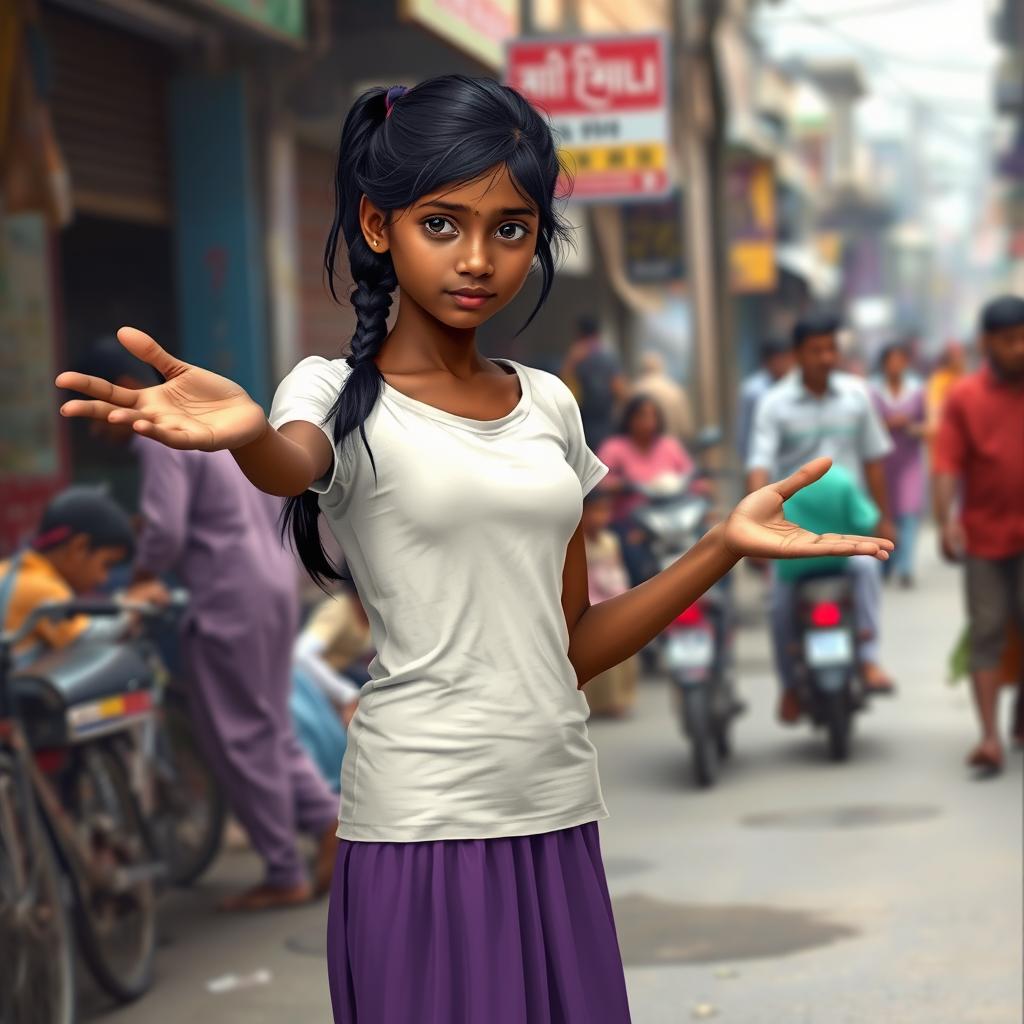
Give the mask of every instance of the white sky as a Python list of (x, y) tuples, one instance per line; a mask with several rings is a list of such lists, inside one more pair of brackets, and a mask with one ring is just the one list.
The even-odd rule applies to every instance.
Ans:
[(761, 5), (757, 24), (768, 53), (777, 58), (849, 57), (859, 62), (870, 91), (858, 107), (858, 124), (863, 135), (906, 138), (913, 95), (926, 104), (931, 121), (923, 152), (935, 173), (955, 186), (953, 193), (933, 197), (933, 203), (962, 222), (975, 195), (979, 174), (987, 174), (992, 159), (993, 73), (1000, 52), (991, 32), (990, 0), (783, 0)]

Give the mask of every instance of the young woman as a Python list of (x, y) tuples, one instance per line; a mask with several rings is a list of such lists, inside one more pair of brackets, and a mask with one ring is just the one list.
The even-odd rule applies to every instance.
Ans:
[[(132, 423), (136, 431), (175, 447), (230, 450), (255, 486), (291, 498), (287, 516), (300, 557), (315, 579), (337, 577), (317, 533), (321, 513), (340, 544), (372, 625), (377, 655), (351, 726), (343, 767), (338, 849), (328, 923), (329, 977), (336, 1021), (381, 1024), (539, 1024), (556, 1021), (620, 1024), (630, 1018), (596, 822), (606, 817), (581, 686), (636, 652), (742, 557), (867, 553), (886, 558), (886, 540), (811, 535), (783, 521), (782, 500), (826, 471), (826, 459), (752, 495), (676, 564), (638, 588), (590, 608), (581, 517), (582, 498), (607, 471), (585, 444), (578, 407), (560, 378), (510, 360), (487, 360), (475, 348), (476, 329), (521, 290), (533, 266), (540, 271), (539, 307), (551, 288), (556, 246), (566, 232), (553, 203), (559, 166), (549, 126), (517, 92), (489, 80), (444, 75), (412, 88), (373, 89), (358, 98), (343, 127), (326, 263), (333, 291), (337, 245), (345, 239), (358, 324), (345, 358), (306, 358), (281, 382), (269, 417), (233, 382), (168, 355), (153, 339), (129, 327), (118, 332), (123, 345), (161, 371), (167, 382), (135, 392), (68, 372), (56, 381), (91, 397), (63, 405), (63, 413)], [(385, 318), (397, 287), (402, 301), (390, 332)]]
[(909, 354), (905, 346), (895, 342), (884, 349), (879, 359), (879, 373), (873, 382), (872, 393), (876, 408), (888, 427), (894, 443), (893, 449), (884, 462), (891, 515), (895, 520), (900, 544), (891, 561), (886, 566), (887, 574), (896, 576), (904, 587), (912, 587), (914, 574), (914, 556), (917, 532), (924, 509), (926, 490), (926, 475), (924, 445), (928, 424), (926, 394), (922, 382), (910, 372)]

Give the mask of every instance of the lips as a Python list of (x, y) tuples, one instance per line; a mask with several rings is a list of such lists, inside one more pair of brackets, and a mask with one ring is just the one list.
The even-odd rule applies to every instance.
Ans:
[(454, 290), (448, 292), (453, 298), (458, 306), (462, 308), (473, 309), (481, 307), (485, 302), (494, 297), (494, 293), (491, 293), (483, 289), (463, 288), (464, 289)]

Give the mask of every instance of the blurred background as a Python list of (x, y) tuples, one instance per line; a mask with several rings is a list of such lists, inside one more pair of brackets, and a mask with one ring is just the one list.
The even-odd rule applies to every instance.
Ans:
[[(576, 232), (550, 300), (525, 333), (514, 334), (535, 300), (531, 285), (481, 332), (481, 350), (563, 374), (585, 401), (567, 356), (580, 339), (595, 335), (632, 388), (646, 372), (671, 381), (681, 417), (674, 433), (715, 479), (719, 503), (736, 500), (743, 489), (742, 385), (761, 367), (767, 341), (788, 337), (798, 317), (823, 305), (840, 312), (842, 367), (870, 378), (885, 347), (899, 341), (922, 383), (939, 370), (977, 366), (978, 311), (993, 295), (1024, 292), (1024, 2), (1016, 0), (175, 0), (3, 0), (0, 28), (0, 557), (32, 537), (47, 501), (70, 484), (104, 482), (129, 513), (138, 513), (139, 472), (129, 452), (97, 445), (80, 422), (60, 419), (53, 380), (126, 323), (150, 333), (175, 355), (231, 377), (267, 408), (278, 380), (305, 355), (340, 356), (355, 324), (351, 308), (331, 301), (321, 272), (340, 120), (359, 91), (454, 72), (502, 78), (550, 113), (576, 181), (567, 212)], [(1003, 777), (983, 785), (963, 768), (974, 727), (969, 687), (949, 665), (964, 623), (958, 570), (939, 561), (934, 533), (925, 527), (910, 587), (886, 590), (881, 633), (883, 659), (899, 691), (860, 722), (849, 760), (835, 765), (810, 729), (784, 733), (773, 720), (775, 689), (761, 574), (734, 572), (735, 678), (747, 706), (714, 787), (695, 783), (662, 662), (645, 657), (627, 714), (596, 714), (591, 723), (612, 816), (601, 829), (635, 1021), (979, 1022), (1021, 1022), (1021, 754), (1010, 752)], [(260, 874), (242, 833), (230, 827), (219, 856), (199, 883), (162, 894), (154, 984), (121, 1022), (327, 1020), (328, 1000), (322, 960), (324, 903), (245, 921), (213, 911), (220, 890)], [(106, 1020), (115, 1002), (86, 977), (75, 996), (84, 1020)]]

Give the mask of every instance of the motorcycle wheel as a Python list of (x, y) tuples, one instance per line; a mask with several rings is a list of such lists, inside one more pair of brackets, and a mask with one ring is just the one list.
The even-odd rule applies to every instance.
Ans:
[(824, 702), (825, 722), (828, 738), (828, 747), (831, 760), (838, 762), (846, 761), (849, 756), (851, 725), (851, 713), (847, 693), (843, 690), (827, 694)]
[(185, 710), (172, 701), (163, 706), (157, 733), (156, 804), (154, 831), (168, 870), (168, 879), (173, 885), (184, 887), (191, 885), (206, 871), (220, 850), (227, 813), (223, 792), (195, 740), (193, 728)]
[(157, 858), (130, 785), (122, 758), (110, 746), (94, 744), (83, 750), (81, 768), (74, 782), (75, 797), (74, 812), (76, 823), (100, 868), (113, 871), (143, 869), (141, 877), (129, 880), (123, 887), (93, 885), (87, 878), (77, 878), (76, 927), (83, 960), (98, 984), (118, 1001), (129, 1002), (143, 995), (151, 985), (156, 941), (156, 882), (146, 870)]
[(702, 688), (688, 688), (683, 690), (683, 725), (691, 746), (691, 762), (694, 779), (699, 788), (708, 788), (714, 784), (717, 778), (719, 766), (718, 750), (707, 692)]
[[(13, 774), (11, 760), (0, 754), (0, 856), (0, 947), (5, 953), (0, 958), (0, 1021), (4, 1024), (75, 1024), (76, 1014), (74, 942), (63, 894), (60, 870), (48, 836), (32, 803), (25, 807), (18, 797), (19, 781)], [(10, 826), (16, 830), (13, 837), (6, 835)]]

